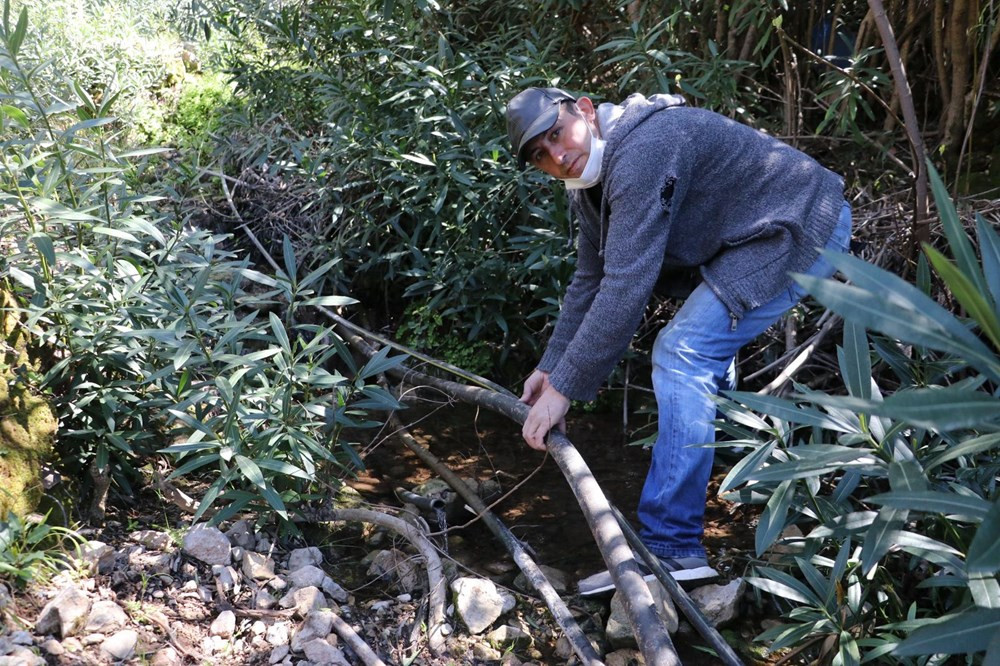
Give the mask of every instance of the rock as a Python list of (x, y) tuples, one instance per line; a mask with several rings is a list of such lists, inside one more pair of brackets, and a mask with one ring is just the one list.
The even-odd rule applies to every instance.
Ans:
[(118, 632), (105, 640), (100, 647), (101, 653), (106, 655), (116, 661), (124, 661), (130, 659), (134, 654), (136, 646), (138, 642), (138, 635), (134, 630), (126, 629)]
[(136, 547), (136, 549), (129, 552), (128, 558), (129, 566), (133, 570), (155, 575), (170, 573), (173, 561), (173, 556), (171, 553), (157, 552), (147, 552), (140, 547)]
[(333, 646), (325, 640), (317, 638), (308, 642), (303, 645), (303, 650), (307, 658), (314, 664), (318, 664), (336, 666), (351, 666), (344, 654), (341, 650)]
[(228, 538), (217, 528), (200, 524), (192, 527), (185, 535), (183, 539), (183, 551), (190, 556), (209, 565), (229, 565), (231, 557), (231, 546)]
[[(621, 594), (617, 590), (611, 600), (611, 611), (605, 630), (608, 642), (615, 648), (633, 648), (637, 645)], [(677, 631), (679, 620), (676, 609), (669, 595), (658, 581), (650, 581), (648, 585), (655, 602), (657, 612), (670, 634)]]
[(181, 666), (183, 661), (178, 652), (173, 647), (167, 646), (156, 651), (153, 655), (150, 662), (150, 666)]
[(266, 555), (250, 551), (243, 553), (242, 562), (242, 570), (245, 576), (253, 580), (268, 580), (274, 577), (274, 571), (275, 565), (273, 560)]
[(510, 653), (504, 655), (500, 662), (501, 666), (523, 666), (521, 661), (515, 654)]
[(34, 642), (31, 634), (25, 630), (19, 630), (9, 633), (8, 639), (15, 645), (30, 646)]
[(479, 634), (495, 622), (501, 615), (503, 611), (504, 601), (493, 582), (484, 579), (468, 577), (454, 579), (451, 585), (455, 598), (454, 605), (459, 616), (471, 634)]
[(333, 626), (333, 613), (328, 610), (314, 610), (308, 614), (303, 623), (299, 627), (292, 638), (290, 645), (293, 652), (301, 652), (305, 644), (315, 639), (320, 638), (325, 639), (330, 632)]
[(272, 608), (278, 603), (274, 596), (265, 589), (262, 588), (257, 590), (255, 597), (255, 604), (256, 608), (267, 610)]
[(107, 600), (97, 600), (91, 607), (84, 629), (88, 633), (110, 633), (122, 628), (128, 623), (129, 618), (125, 611), (115, 602)]
[(328, 607), (328, 603), (322, 592), (317, 588), (313, 586), (296, 589), (284, 596), (278, 603), (283, 608), (295, 608), (296, 614), (300, 617), (306, 617), (311, 611)]
[(396, 549), (390, 549), (377, 552), (372, 559), (367, 572), (369, 576), (381, 579), (395, 581), (401, 592), (406, 593), (414, 593), (420, 582), (420, 572), (412, 556)]
[(802, 554), (805, 550), (805, 539), (802, 530), (796, 525), (789, 525), (783, 530), (778, 538), (765, 554), (766, 561), (770, 564), (791, 563), (794, 557)]
[(78, 639), (73, 637), (63, 639), (62, 645), (65, 650), (70, 653), (77, 653), (81, 652), (83, 648), (82, 643)]
[(82, 642), (84, 646), (90, 646), (97, 645), (101, 643), (106, 640), (107, 636), (102, 633), (91, 633), (82, 637)]
[(251, 625), (250, 629), (251, 633), (255, 636), (262, 636), (266, 633), (267, 625), (261, 620), (255, 620)]
[(80, 546), (77, 551), (77, 559), (82, 562), (89, 571), (95, 571), (101, 574), (108, 574), (113, 568), (115, 560), (115, 550), (110, 546), (100, 541), (91, 540)]
[(59, 656), (65, 654), (66, 651), (62, 644), (56, 639), (48, 639), (41, 644), (40, 648), (46, 653), (53, 656)]
[(631, 666), (632, 664), (643, 663), (641, 653), (636, 649), (622, 649), (605, 655), (605, 666)]
[(499, 661), (501, 654), (498, 650), (487, 644), (483, 643), (475, 643), (472, 648), (472, 652), (475, 659), (479, 661), (492, 662)]
[(36, 621), (35, 633), (43, 635), (54, 634), (63, 638), (73, 635), (82, 628), (86, 621), (91, 603), (89, 596), (74, 586), (66, 586), (42, 609)]
[(212, 567), (212, 573), (217, 579), (222, 586), (224, 591), (238, 593), (240, 588), (239, 581), (239, 575), (232, 566), (216, 565)]
[(312, 565), (306, 565), (288, 574), (288, 581), (293, 589), (313, 586), (319, 588), (328, 596), (339, 602), (347, 602), (348, 594), (340, 585), (335, 582), (321, 569)]
[(321, 566), (323, 561), (323, 556), (318, 547), (307, 547), (293, 550), (289, 556), (287, 568), (290, 572), (301, 568), (305, 566)]
[(255, 547), (257, 539), (252, 526), (250, 522), (246, 520), (240, 520), (232, 524), (226, 535), (233, 546), (239, 547), (245, 550), (251, 550)]
[(265, 535), (261, 535), (257, 538), (255, 546), (251, 549), (262, 553), (266, 553), (270, 552), (271, 548), (271, 543)]
[(708, 585), (699, 587), (690, 593), (692, 599), (702, 612), (708, 622), (714, 626), (720, 626), (738, 617), (739, 604), (747, 589), (747, 584), (741, 577), (724, 586), (718, 585)]
[(503, 625), (491, 631), (486, 638), (494, 645), (505, 647), (512, 646), (516, 648), (526, 647), (532, 643), (532, 637), (528, 633), (517, 627), (509, 625)]
[(15, 646), (12, 652), (5, 656), (0, 656), (0, 666), (46, 666), (46, 660), (32, 652), (30, 649), (22, 646)]
[(272, 665), (282, 661), (290, 652), (288, 644), (276, 646), (271, 652), (268, 661), (268, 663)]
[(265, 635), (265, 639), (271, 646), (278, 646), (287, 645), (289, 641), (290, 627), (290, 622), (278, 622), (268, 627)]
[(233, 611), (229, 610), (225, 610), (220, 613), (213, 621), (210, 626), (210, 634), (224, 638), (229, 638), (233, 636), (236, 626), (236, 617)]
[(133, 532), (129, 535), (129, 539), (138, 543), (148, 549), (165, 551), (173, 549), (173, 541), (170, 535), (166, 532), (151, 530), (141, 530)]
[[(567, 592), (570, 588), (570, 578), (568, 574), (560, 570), (544, 565), (539, 565), (539, 568), (551, 585), (555, 591), (561, 594)], [(530, 592), (534, 592), (533, 586), (530, 583), (524, 573), (519, 573), (514, 581), (514, 586), (523, 591)]]

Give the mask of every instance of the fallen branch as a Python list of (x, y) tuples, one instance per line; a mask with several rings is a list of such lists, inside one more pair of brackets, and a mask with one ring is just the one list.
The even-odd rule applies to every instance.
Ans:
[(337, 634), (345, 643), (361, 660), (365, 666), (387, 666), (368, 645), (354, 630), (351, 626), (335, 613), (333, 615), (333, 629)]
[(428, 596), (429, 602), (427, 634), (429, 648), (434, 655), (444, 654), (445, 596), (445, 580), (442, 573), (442, 566), (434, 546), (425, 535), (411, 525), (400, 519), (383, 513), (364, 509), (331, 509), (324, 512), (324, 517), (331, 521), (356, 521), (372, 523), (394, 531), (408, 540), (424, 558), (428, 581), (429, 591)]
[(825, 324), (804, 345), (800, 347), (801, 351), (768, 385), (757, 391), (758, 394), (767, 395), (779, 390), (802, 366), (814, 352), (831, 329), (842, 320), (839, 316), (834, 315), (829, 317)]

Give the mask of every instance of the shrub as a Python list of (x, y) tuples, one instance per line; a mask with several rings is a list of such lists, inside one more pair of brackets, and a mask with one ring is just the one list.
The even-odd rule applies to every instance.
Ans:
[[(790, 524), (800, 527), (805, 537), (784, 540), (798, 549), (779, 565), (757, 565), (751, 583), (781, 599), (788, 621), (760, 635), (776, 649), (794, 646), (840, 665), (867, 661), (910, 664), (941, 663), (943, 655), (989, 652), (986, 663), (1000, 656), (994, 637), (1000, 632), (1000, 540), (1000, 502), (997, 497), (1000, 402), (996, 391), (1000, 383), (1000, 236), (980, 215), (976, 221), (980, 262), (936, 171), (932, 176), (935, 197), (953, 261), (928, 244), (924, 255), (968, 318), (957, 318), (916, 286), (850, 256), (829, 257), (852, 284), (799, 277), (816, 298), (845, 319), (843, 343), (837, 352), (848, 395), (836, 396), (798, 386), (798, 393), (787, 399), (732, 392), (720, 405), (733, 422), (723, 427), (751, 452), (726, 476), (722, 491), (745, 486), (731, 496), (765, 506), (756, 533), (756, 554), (762, 556)], [(929, 266), (924, 262), (920, 283), (929, 286)]]
[(0, 107), (0, 182), (2, 186), (0, 229), (10, 251), (0, 263), (0, 278), (22, 300), (26, 327), (38, 340), (47, 358), (39, 388), (52, 393), (61, 423), (57, 448), (66, 464), (78, 472), (87, 470), (92, 481), (91, 519), (103, 519), (105, 494), (113, 480), (128, 493), (137, 468), (158, 452), (177, 455), (181, 464), (173, 477), (197, 471), (212, 484), (198, 509), (198, 517), (215, 504), (222, 504), (215, 521), (248, 507), (287, 520), (289, 508), (306, 499), (325, 477), (331, 483), (361, 462), (343, 433), (344, 428), (370, 425), (367, 410), (396, 408), (396, 401), (370, 382), (376, 374), (396, 361), (382, 356), (359, 368), (331, 330), (303, 321), (303, 308), (313, 305), (348, 305), (352, 298), (320, 295), (317, 290), (336, 261), (329, 261), (303, 276), (287, 243), (284, 269), (275, 277), (261, 275), (223, 246), (228, 237), (194, 228), (155, 209), (156, 197), (132, 191), (138, 159), (157, 150), (118, 151), (110, 112), (114, 97), (96, 101), (76, 82), (73, 103), (54, 104), (56, 92), (39, 86), (49, 72), (22, 47), (27, 33), (26, 9), (12, 23), (7, 0), (0, 38), (0, 91), (7, 103)]

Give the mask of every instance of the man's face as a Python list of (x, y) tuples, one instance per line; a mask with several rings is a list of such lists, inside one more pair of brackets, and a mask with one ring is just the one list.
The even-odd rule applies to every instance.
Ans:
[(578, 102), (578, 113), (573, 113), (566, 103), (560, 104), (559, 116), (554, 124), (545, 132), (533, 138), (525, 147), (526, 162), (554, 177), (562, 179), (577, 178), (582, 174), (590, 153), (591, 128), (595, 118), (593, 106), (589, 99), (582, 97)]

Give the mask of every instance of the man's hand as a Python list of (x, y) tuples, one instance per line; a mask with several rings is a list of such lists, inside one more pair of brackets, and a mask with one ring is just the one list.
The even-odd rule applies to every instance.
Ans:
[(534, 405), (545, 390), (550, 386), (549, 381), (549, 373), (535, 369), (524, 383), (522, 395), (520, 401), (529, 405)]
[[(546, 450), (545, 437), (552, 428), (556, 427), (560, 432), (565, 432), (565, 417), (570, 405), (570, 400), (549, 384), (534, 400), (532, 407), (526, 419), (522, 429), (522, 435), (527, 444), (534, 449), (542, 451)], [(528, 395), (528, 382), (526, 382), (525, 395)], [(521, 400), (527, 402), (523, 395)]]

